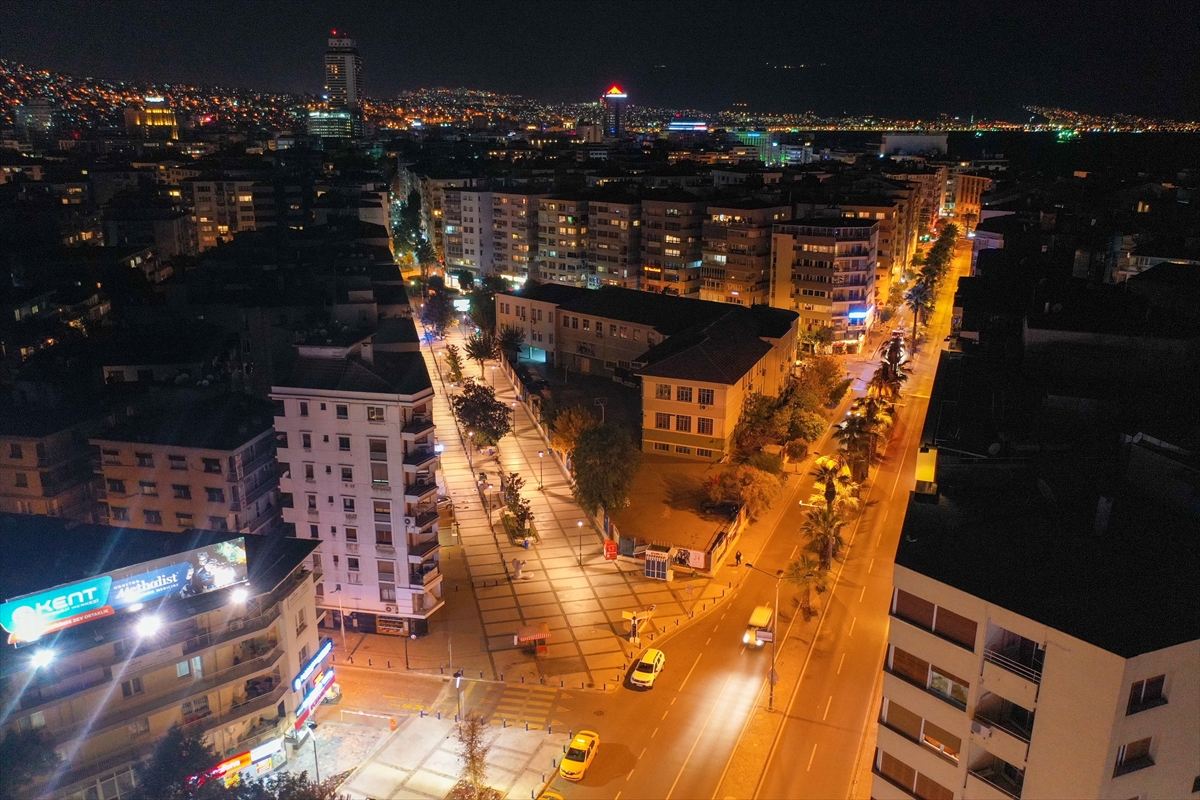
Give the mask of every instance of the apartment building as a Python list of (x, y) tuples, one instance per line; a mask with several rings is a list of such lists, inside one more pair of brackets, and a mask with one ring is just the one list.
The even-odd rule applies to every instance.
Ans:
[(492, 251), (493, 240), (492, 209), (492, 192), (471, 188), (446, 188), (444, 192), (444, 231), (446, 242), (446, 261), (447, 271), (468, 269), (476, 278), (494, 274)]
[(701, 300), (731, 303), (746, 306), (769, 302), (772, 225), (791, 218), (792, 212), (788, 206), (764, 201), (749, 199), (708, 206), (708, 218), (702, 229)]
[(0, 415), (0, 513), (53, 516), (78, 521), (90, 521), (94, 511), (93, 491), (95, 480), (91, 464), (91, 453), (83, 428), (83, 421), (73, 412), (49, 409), (45, 410), (11, 404)]
[(598, 284), (634, 289), (639, 287), (641, 268), (641, 202), (627, 193), (614, 194), (600, 193), (588, 202), (588, 259)]
[(532, 189), (526, 190), (510, 189), (492, 192), (492, 244), (493, 274), (505, 276), (516, 282), (523, 282), (529, 275), (531, 261), (538, 255), (539, 202), (547, 195)]
[(194, 529), (268, 534), (278, 529), (279, 503), (271, 404), (248, 395), (229, 393), (192, 402), (182, 402), (167, 410), (136, 417), (91, 439), (93, 462), (102, 484), (98, 491), (101, 519), (114, 526), (186, 533)]
[(645, 452), (716, 462), (728, 454), (732, 436), (748, 395), (755, 393), (776, 397), (783, 389), (796, 358), (798, 314), (757, 304), (747, 309), (731, 308), (714, 322), (676, 334), (637, 358), (634, 368), (641, 379), (643, 420), (642, 445)]
[(404, 635), (426, 632), (429, 619), (442, 605), (436, 471), (439, 463), (432, 409), (433, 387), (415, 341), (381, 342), (367, 338), (341, 343), (300, 345), (293, 373), (270, 391), (276, 407), (277, 450), (285, 520), (295, 526), (296, 536), (320, 541), (320, 549), (312, 555), (313, 571), (325, 573), (318, 585), (317, 606), (330, 612), (327, 624), (339, 628), (344, 615), (346, 630)]
[(421, 203), (420, 212), (422, 228), (434, 249), (436, 257), (445, 263), (445, 248), (443, 211), (444, 193), (446, 189), (470, 187), (477, 185), (474, 177), (431, 174), (411, 176), (420, 197)]
[(20, 790), (18, 798), (51, 797), (72, 800), (128, 798), (137, 782), (136, 768), (173, 726), (200, 733), (223, 758), (211, 774), (227, 778), (244, 768), (247, 775), (261, 775), (283, 764), (308, 732), (306, 724), (335, 678), (317, 634), (312, 576), (303, 563), (318, 543), (295, 539), (197, 531), (184, 534), (86, 524), (72, 527), (55, 518), (0, 515), (0, 543), (8, 561), (22, 568), (0, 570), (0, 624), (7, 634), (0, 659), (0, 679), (6, 699), (5, 732), (41, 730), (60, 759), (57, 765)]
[(800, 326), (806, 330), (831, 327), (835, 330), (834, 346), (857, 353), (875, 319), (877, 305), (875, 287), (879, 222), (875, 219), (814, 217), (776, 225), (772, 236), (770, 302), (773, 307), (795, 311), (801, 315)]
[(595, 288), (598, 284), (590, 268), (588, 253), (588, 203), (586, 197), (580, 194), (557, 194), (538, 199), (538, 270), (542, 281), (581, 287)]
[(795, 218), (802, 219), (810, 217), (875, 220), (879, 225), (876, 254), (876, 265), (873, 303), (879, 308), (887, 303), (893, 281), (901, 276), (899, 247), (903, 247), (907, 234), (905, 229), (904, 210), (900, 202), (886, 197), (845, 197), (834, 203), (801, 202), (796, 204)]
[(642, 220), (641, 233), (642, 290), (696, 299), (700, 297), (703, 233), (703, 226), (707, 216), (707, 202), (684, 192), (643, 197), (641, 205)]
[(946, 214), (961, 227), (964, 234), (972, 231), (980, 220), (982, 195), (991, 185), (993, 180), (986, 176), (967, 172), (968, 166), (952, 168), (948, 181), (946, 207)]
[(230, 180), (197, 178), (182, 181), (180, 185), (182, 202), (191, 212), (194, 232), (197, 238), (196, 249), (201, 252), (216, 247), (219, 243), (231, 241), (236, 232), (256, 229), (254, 182), (246, 180)]
[(946, 190), (949, 173), (947, 166), (929, 166), (914, 168), (906, 164), (896, 167), (897, 172), (889, 172), (887, 178), (902, 180), (916, 186), (919, 192), (917, 229), (919, 237), (931, 235), (936, 224), (940, 218), (946, 203)]

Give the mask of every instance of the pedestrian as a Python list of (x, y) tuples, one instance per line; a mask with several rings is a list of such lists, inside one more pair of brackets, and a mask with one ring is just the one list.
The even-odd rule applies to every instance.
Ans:
[(742, 554), (740, 550), (735, 553), (735, 565), (740, 567), (742, 562)]

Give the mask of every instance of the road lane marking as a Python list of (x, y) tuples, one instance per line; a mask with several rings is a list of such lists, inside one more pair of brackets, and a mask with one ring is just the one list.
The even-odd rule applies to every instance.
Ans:
[(654, 738), (659, 728), (656, 727), (652, 733), (651, 738)]
[(626, 780), (628, 781), (631, 780), (632, 775), (634, 771), (635, 770), (631, 769), (627, 776)]
[(687, 682), (697, 665), (703, 653), (698, 654), (697, 658), (692, 667), (688, 672), (683, 681), (680, 685), (677, 691), (681, 691), (684, 686)]
[(817, 744), (815, 742), (810, 757), (806, 771), (811, 771), (812, 764), (815, 757), (815, 753), (817, 748)]
[(868, 569), (868, 574), (872, 571), (875, 558), (872, 558)]
[(677, 698), (672, 698), (671, 703), (671, 705), (674, 705), (678, 698), (676, 697)]
[(839, 665), (837, 672), (840, 675), (841, 670), (845, 660), (846, 654), (844, 651), (840, 660)]
[(645, 753), (647, 748), (643, 748), (641, 752), (638, 757), (639, 760), (643, 757)]
[(725, 617), (727, 613), (728, 612), (724, 612), (720, 618), (720, 620), (723, 620)]
[(799, 544), (795, 545), (789, 557), (789, 561), (793, 559), (794, 559), (796, 553), (798, 549), (798, 545)]
[(853, 632), (856, 621), (856, 617), (852, 617), (852, 622), (848, 634), (848, 638), (852, 637)]
[(670, 789), (665, 796), (663, 800), (669, 800), (688, 765), (692, 756), (710, 721), (718, 706), (719, 706), (730, 681), (733, 676), (730, 673), (727, 677), (702, 726)]
[(706, 646), (711, 643), (712, 639), (710, 636), (706, 642)]
[(620, 797), (622, 793), (621, 791), (617, 791), (619, 792), (614, 796), (614, 800), (619, 800)]
[(669, 709), (665, 711), (661, 719), (664, 720), (669, 713)]
[(824, 713), (821, 721), (825, 721), (829, 712), (830, 708), (832, 704), (833, 696), (831, 695), (828, 702)]
[(860, 594), (860, 598), (859, 602), (863, 601), (865, 595), (866, 585), (864, 584), (862, 588), (862, 592)]

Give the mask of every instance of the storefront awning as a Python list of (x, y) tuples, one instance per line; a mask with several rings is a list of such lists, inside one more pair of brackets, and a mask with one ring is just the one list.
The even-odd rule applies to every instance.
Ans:
[(543, 641), (550, 638), (551, 634), (547, 623), (543, 622), (535, 625), (523, 625), (518, 627), (514, 639), (517, 644), (528, 643), (539, 641)]

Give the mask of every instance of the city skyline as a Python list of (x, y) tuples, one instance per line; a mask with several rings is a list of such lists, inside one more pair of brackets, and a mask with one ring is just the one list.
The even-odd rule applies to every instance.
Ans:
[[(1062, 106), (1093, 113), (1121, 113), (1189, 119), (1200, 117), (1200, 51), (1193, 40), (1174, 33), (1188, 28), (1182, 8), (1159, 4), (1157, 11), (1130, 12), (1113, 3), (1089, 7), (1088, 17), (1038, 17), (1023, 3), (971, 15), (884, 9), (854, 17), (807, 9), (802, 30), (815, 23), (822, 35), (795, 35), (795, 27), (692, 9), (687, 16), (675, 9), (635, 7), (573, 12), (571, 25), (560, 9), (516, 18), (490, 6), (461, 8), (359, 4), (334, 17), (320, 9), (264, 4), (223, 14), (221, 2), (202, 21), (141, 2), (118, 3), (126, 12), (97, 16), (78, 4), (60, 2), (58, 14), (27, 15), (15, 7), (0, 10), (0, 55), (43, 68), (122, 81), (246, 86), (277, 93), (320, 93), (322, 76), (313, 66), (331, 29), (344, 30), (357, 39), (364, 58), (366, 95), (384, 99), (421, 86), (463, 86), (557, 102), (584, 102), (615, 81), (629, 92), (632, 104), (716, 111), (742, 102), (750, 112), (795, 112), (923, 118), (944, 114), (1023, 121), (1025, 105)], [(538, 57), (513, 59), (505, 51), (536, 40)], [(437, 48), (421, 45), (436, 35)]]

